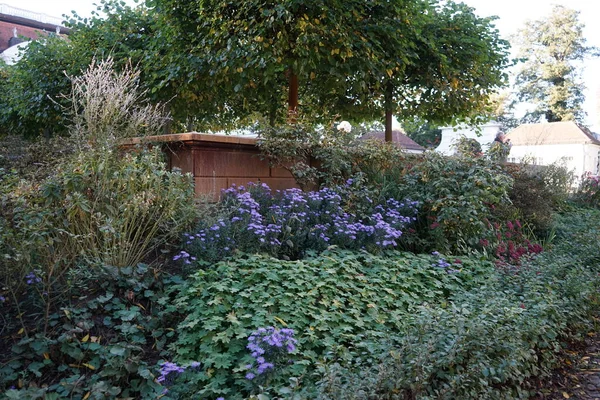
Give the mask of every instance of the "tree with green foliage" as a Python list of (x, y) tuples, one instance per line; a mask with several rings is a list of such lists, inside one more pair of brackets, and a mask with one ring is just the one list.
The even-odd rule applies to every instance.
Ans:
[[(203, 80), (204, 93), (219, 93), (211, 99), (248, 113), (257, 112), (268, 116), (271, 123), (281, 122), (291, 113), (322, 115), (324, 110), (357, 120), (371, 119), (385, 111), (390, 130), (392, 113), (401, 111), (406, 114), (417, 113), (433, 119), (447, 121), (471, 114), (481, 108), (492, 90), (503, 83), (507, 43), (500, 39), (489, 18), (478, 18), (468, 6), (449, 2), (442, 3), (417, 0), (323, 2), (301, 2), (294, 0), (267, 2), (256, 0), (235, 3), (223, 0), (151, 0), (147, 3), (162, 19), (189, 52), (203, 57), (203, 62), (198, 66), (197, 79)], [(281, 104), (288, 98), (288, 113), (284, 113)]]
[(33, 137), (42, 135), (47, 136), (65, 131), (64, 107), (69, 103), (60, 95), (67, 93), (70, 89), (70, 82), (65, 73), (71, 73), (86, 67), (88, 63), (74, 49), (72, 45), (63, 38), (54, 35), (30, 42), (20, 61), (14, 65), (0, 67), (0, 129), (0, 133), (20, 134), (24, 136)]
[(518, 100), (534, 103), (535, 109), (524, 117), (523, 122), (539, 122), (542, 116), (549, 122), (576, 120), (581, 123), (585, 116), (582, 106), (584, 101), (584, 85), (580, 78), (581, 62), (587, 57), (597, 53), (597, 49), (587, 46), (583, 33), (584, 26), (579, 20), (579, 12), (560, 5), (555, 5), (550, 15), (542, 19), (527, 22), (524, 28), (520, 30), (515, 41), (520, 47), (519, 55), (524, 61), (516, 81)]
[[(469, 118), (474, 121), (477, 116), (482, 114), (487, 105), (491, 94), (504, 84), (505, 78), (503, 70), (507, 63), (507, 53), (508, 43), (498, 37), (498, 32), (492, 24), (494, 18), (480, 18), (475, 15), (473, 9), (461, 3), (457, 4), (450, 1), (442, 3), (432, 2), (422, 9), (414, 32), (415, 36), (407, 38), (414, 45), (408, 60), (398, 58), (398, 49), (387, 47), (388, 37), (382, 36), (380, 41), (388, 51), (384, 55), (385, 74), (378, 76), (371, 73), (371, 78), (384, 84), (368, 94), (376, 108), (382, 105), (386, 115), (386, 137), (391, 140), (391, 120), (394, 113), (401, 121), (417, 118), (440, 124), (448, 124)], [(406, 38), (407, 34), (401, 31), (395, 31), (401, 37)], [(395, 21), (395, 26), (402, 26), (401, 21)]]

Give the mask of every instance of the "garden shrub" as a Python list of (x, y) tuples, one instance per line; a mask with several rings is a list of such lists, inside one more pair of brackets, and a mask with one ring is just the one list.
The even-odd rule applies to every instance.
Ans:
[(329, 245), (349, 249), (365, 249), (373, 251), (400, 246), (404, 230), (415, 220), (417, 203), (408, 200), (403, 203), (390, 198), (378, 205), (371, 198), (371, 192), (363, 186), (360, 180), (349, 179), (346, 184), (332, 189), (326, 188), (313, 192), (303, 192), (297, 188), (272, 193), (267, 184), (251, 185), (247, 188), (235, 186), (223, 192), (220, 207), (224, 216), (209, 226), (204, 224), (193, 234), (187, 234), (186, 249), (175, 257), (188, 263), (192, 260), (199, 259), (213, 261), (232, 254), (236, 251), (251, 252), (261, 251), (286, 259), (300, 258), (308, 250), (324, 251)]
[(412, 155), (406, 153), (400, 148), (392, 144), (376, 140), (358, 140), (357, 131), (340, 129), (333, 127), (322, 127), (316, 128), (304, 123), (298, 123), (291, 125), (286, 125), (282, 127), (260, 126), (255, 130), (260, 138), (258, 144), (264, 156), (275, 166), (289, 170), (302, 188), (313, 188), (321, 186), (334, 186), (342, 184), (348, 179), (363, 172), (367, 176), (372, 176), (399, 165), (405, 165), (407, 160), (412, 159)]
[(591, 175), (587, 175), (583, 177), (579, 187), (575, 196), (576, 201), (584, 205), (598, 208), (600, 205), (600, 178), (597, 176)]
[(508, 202), (508, 192), (513, 180), (502, 170), (501, 166), (482, 157), (459, 156), (449, 157), (433, 152), (426, 152), (423, 157), (407, 168), (384, 171), (385, 181), (396, 183), (384, 185), (381, 195), (397, 198), (410, 198), (419, 202), (420, 206), (416, 227), (418, 241), (413, 245), (416, 251), (430, 251), (436, 249), (443, 249), (448, 252), (464, 252), (479, 246), (480, 240), (489, 234), (489, 222), (493, 219), (493, 208)]
[(26, 139), (20, 136), (12, 136), (0, 137), (0, 167), (8, 171), (13, 171), (22, 179), (36, 182), (40, 182), (55, 172), (60, 164), (65, 162), (74, 152), (74, 147), (72, 142), (68, 138), (58, 136), (47, 139), (41, 138)]
[[(2, 236), (6, 253), (2, 255), (6, 265), (0, 278), (0, 282), (17, 296), (22, 288), (25, 276), (33, 272), (42, 280), (49, 304), (65, 280), (66, 271), (78, 264), (104, 264), (122, 267), (135, 265), (160, 246), (177, 237), (194, 220), (193, 191), (190, 177), (168, 171), (159, 150), (143, 150), (122, 155), (118, 147), (120, 135), (133, 133), (137, 126), (148, 124), (140, 133), (161, 129), (153, 125), (164, 119), (156, 107), (139, 106), (133, 99), (139, 99), (136, 93), (135, 71), (113, 74), (110, 60), (98, 65), (92, 65), (82, 78), (73, 79), (75, 87), (73, 101), (77, 104), (73, 136), (78, 152), (60, 166), (54, 174), (38, 185), (24, 182), (3, 195), (3, 223), (7, 230)], [(98, 103), (97, 96), (103, 101), (103, 109), (89, 105)], [(44, 312), (47, 318), (50, 307)]]
[[(349, 355), (360, 342), (369, 338), (383, 339), (403, 325), (408, 312), (423, 304), (438, 304), (454, 292), (475, 288), (484, 281), (494, 267), (491, 263), (467, 259), (445, 259), (440, 255), (414, 255), (410, 253), (389, 252), (380, 257), (368, 253), (334, 250), (295, 261), (283, 261), (259, 255), (248, 255), (226, 260), (193, 274), (177, 290), (177, 295), (167, 310), (184, 318), (176, 328), (178, 337), (172, 348), (177, 362), (184, 363), (197, 360), (203, 364), (197, 387), (188, 387), (190, 398), (201, 398), (220, 395), (234, 399), (258, 391), (258, 384), (275, 388), (287, 387), (288, 378), (305, 376), (311, 365), (329, 353)], [(294, 330), (298, 348), (288, 356), (293, 363), (283, 364), (281, 372), (267, 381), (245, 379), (254, 358), (246, 348), (248, 338), (255, 329), (269, 326), (286, 327)]]
[[(58, 368), (59, 374), (69, 370), (71, 375), (56, 388), (55, 398), (66, 397), (64, 390), (79, 398), (81, 378), (74, 371), (86, 371), (91, 374), (100, 367), (94, 360), (81, 365), (91, 346), (106, 368), (89, 382), (88, 391), (96, 393), (93, 398), (130, 392), (140, 394), (142, 381), (152, 381), (153, 375), (144, 371), (141, 382), (132, 376), (145, 351), (136, 347), (136, 339), (130, 335), (140, 328), (150, 335), (151, 329), (141, 323), (132, 327), (129, 322), (137, 319), (132, 312), (123, 317), (126, 332), (105, 334), (116, 336), (120, 349), (99, 347), (86, 340), (79, 341), (90, 345), (81, 347), (74, 335), (81, 332), (83, 320), (72, 326), (67, 322), (78, 312), (84, 320), (104, 311), (114, 311), (117, 305), (95, 303), (83, 295), (97, 289), (100, 278), (93, 273), (102, 268), (116, 268), (123, 277), (142, 261), (154, 261), (159, 248), (177, 240), (195, 219), (194, 194), (191, 177), (168, 171), (159, 149), (139, 149), (125, 154), (119, 147), (119, 139), (125, 134), (132, 135), (139, 126), (141, 134), (154, 132), (161, 127), (153, 125), (165, 119), (156, 107), (140, 106), (130, 99), (140, 99), (129, 92), (136, 92), (135, 73), (125, 71), (126, 76), (112, 74), (109, 61), (93, 67), (83, 75), (88, 81), (75, 80), (79, 86), (73, 98), (81, 100), (74, 116), (75, 154), (60, 163), (55, 171), (40, 182), (29, 182), (0, 168), (2, 210), (0, 210), (0, 257), (3, 267), (0, 273), (0, 302), (6, 323), (2, 324), (2, 334), (17, 340), (14, 348), (27, 355), (12, 371), (4, 370), (6, 383), (27, 378), (33, 399), (48, 388), (39, 388), (39, 379), (28, 379), (43, 368)], [(52, 346), (53, 350), (41, 362), (39, 349)], [(103, 107), (87, 107), (98, 100), (88, 96), (103, 96)], [(119, 310), (133, 310), (131, 304), (119, 304)], [(22, 368), (34, 359), (38, 359), (26, 370)], [(0, 354), (5, 355), (9, 349), (2, 346)], [(145, 306), (135, 303), (140, 314)], [(24, 393), (8, 394), (20, 398)], [(136, 284), (133, 277), (127, 284)]]
[(453, 146), (456, 151), (460, 156), (467, 157), (482, 157), (483, 153), (481, 145), (478, 140), (461, 135)]
[(573, 191), (573, 187), (575, 180), (574, 172), (568, 169), (564, 159), (561, 159), (539, 170), (541, 177), (552, 195), (551, 197), (555, 208), (560, 208), (570, 198)]
[[(412, 251), (429, 251), (437, 249), (458, 252), (463, 252), (478, 245), (479, 241), (487, 234), (494, 207), (509, 202), (507, 195), (513, 181), (499, 164), (467, 151), (456, 156), (448, 157), (431, 151), (420, 156), (408, 155), (394, 145), (373, 141), (357, 141), (351, 133), (334, 131), (330, 129), (312, 130), (299, 124), (287, 129), (272, 128), (263, 132), (261, 149), (267, 157), (279, 166), (288, 167), (296, 178), (312, 180), (331, 185), (339, 184), (350, 177), (360, 176), (364, 185), (373, 189), (372, 198), (381, 200), (387, 198), (402, 199), (409, 198), (420, 203), (417, 225), (413, 228), (418, 232), (411, 240)], [(306, 162), (310, 159), (316, 160), (312, 164)]]
[[(510, 190), (509, 195), (512, 206), (518, 210), (518, 216), (523, 223), (530, 224), (535, 232), (542, 237), (551, 229), (552, 219), (552, 215), (555, 208), (553, 189), (547, 185), (545, 181), (540, 167), (525, 165), (506, 165), (506, 169), (512, 177), (514, 182)], [(502, 217), (502, 213), (506, 213), (507, 210), (500, 207), (497, 214)], [(507, 203), (504, 208), (512, 208)], [(557, 193), (557, 197), (561, 194)]]

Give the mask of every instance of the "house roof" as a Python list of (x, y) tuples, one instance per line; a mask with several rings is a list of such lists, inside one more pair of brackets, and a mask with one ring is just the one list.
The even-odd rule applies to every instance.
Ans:
[(513, 146), (540, 145), (577, 144), (593, 144), (600, 145), (600, 141), (594, 137), (593, 133), (586, 128), (579, 125), (572, 121), (564, 122), (542, 123), (534, 124), (523, 124), (509, 132), (505, 138), (510, 139)]
[[(407, 150), (420, 151), (424, 152), (425, 148), (420, 145), (407, 136), (399, 130), (392, 130), (392, 143), (401, 148)], [(373, 131), (364, 135), (359, 138), (361, 140), (378, 140), (385, 141), (385, 131)]]

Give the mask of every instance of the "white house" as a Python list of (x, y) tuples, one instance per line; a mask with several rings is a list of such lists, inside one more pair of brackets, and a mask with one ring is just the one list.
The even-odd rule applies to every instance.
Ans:
[(462, 125), (455, 127), (441, 127), (442, 137), (440, 144), (435, 150), (446, 155), (453, 155), (456, 151), (454, 147), (458, 139), (462, 136), (477, 140), (480, 144), (484, 152), (486, 152), (498, 133), (500, 132), (501, 125), (491, 121), (490, 123), (483, 125), (477, 129), (473, 127)]
[(600, 142), (594, 134), (586, 128), (578, 125), (573, 121), (563, 122), (528, 124), (522, 125), (509, 132), (505, 137), (512, 142), (512, 147), (508, 157), (508, 161), (518, 163), (525, 159), (532, 163), (540, 165), (548, 165), (563, 159), (568, 169), (573, 171), (576, 177), (581, 177), (584, 173), (599, 174)]

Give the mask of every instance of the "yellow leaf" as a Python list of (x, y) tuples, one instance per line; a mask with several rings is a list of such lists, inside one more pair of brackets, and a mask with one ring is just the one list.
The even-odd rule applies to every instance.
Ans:
[(387, 70), (386, 71), (387, 75), (391, 78), (393, 74), (393, 70), (389, 69)]
[(90, 338), (89, 334), (86, 334), (81, 340), (81, 342), (86, 343), (89, 339)]
[(282, 319), (278, 317), (274, 317), (274, 319), (281, 323), (285, 328), (287, 325)]
[(47, 360), (50, 359), (49, 354), (47, 353), (43, 353), (43, 357)]
[(567, 392), (562, 392), (563, 397), (567, 399), (571, 398), (570, 397), (569, 394), (565, 393)]
[(19, 335), (24, 333), (24, 328), (22, 328), (18, 331), (17, 335), (18, 333)]
[(316, 74), (313, 72), (311, 72), (310, 77), (311, 81), (312, 80), (316, 78)]
[[(145, 312), (146, 310), (146, 309), (142, 304), (138, 303), (136, 305), (143, 309)], [(192, 95), (193, 97), (191, 98), (196, 98), (197, 96), (196, 97), (193, 93)]]
[(84, 396), (82, 400), (86, 400), (90, 397), (91, 393), (92, 392), (87, 392), (85, 396)]
[(81, 365), (85, 366), (91, 370), (95, 370), (97, 368), (92, 365), (88, 363), (84, 363)]
[(242, 67), (238, 67), (240, 68), (237, 68), (237, 72), (239, 73), (243, 72), (243, 68)]

